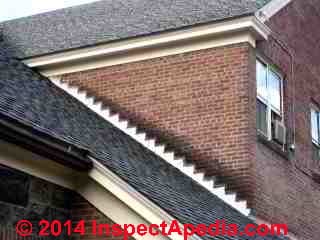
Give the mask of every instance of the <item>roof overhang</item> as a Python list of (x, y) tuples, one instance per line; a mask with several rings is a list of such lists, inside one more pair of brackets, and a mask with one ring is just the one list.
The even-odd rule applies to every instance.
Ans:
[[(167, 224), (176, 219), (133, 188), (119, 177), (93, 158), (89, 159), (93, 162), (93, 168), (86, 173), (77, 171), (66, 166), (57, 163), (48, 158), (41, 156), (30, 151), (2, 140), (0, 138), (0, 164), (24, 172), (28, 174), (69, 189), (73, 190), (81, 195), (96, 208), (116, 223), (119, 224), (160, 224), (164, 220)], [(183, 236), (177, 234), (173, 234), (167, 237), (160, 235), (153, 237), (158, 240), (182, 240)], [(134, 233), (134, 238), (138, 240), (146, 240), (151, 239), (149, 235), (142, 236)], [(194, 235), (189, 237), (190, 240), (201, 240), (200, 236)], [(179, 223), (180, 227), (183, 224)]]
[(107, 66), (114, 65), (160, 57), (199, 50), (246, 42), (255, 47), (256, 40), (267, 40), (270, 33), (270, 29), (255, 16), (246, 16), (207, 24), (202, 24), (178, 30), (165, 32), (148, 36), (140, 37), (88, 47), (32, 58), (24, 60), (24, 63), (33, 68), (37, 68), (40, 72), (47, 76), (51, 76), (97, 68)]
[(30, 125), (25, 124), (18, 120), (8, 116), (0, 112), (0, 128), (1, 136), (0, 138), (12, 143), (30, 150), (38, 154), (43, 154), (53, 160), (59, 163), (81, 171), (86, 171), (92, 167), (92, 163), (87, 157), (89, 151), (73, 144), (69, 143), (65, 140), (60, 139), (45, 132), (35, 128)]

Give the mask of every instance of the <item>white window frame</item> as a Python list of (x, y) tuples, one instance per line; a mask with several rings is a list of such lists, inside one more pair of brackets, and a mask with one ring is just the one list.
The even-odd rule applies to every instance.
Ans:
[[(256, 88), (257, 99), (267, 106), (267, 135), (259, 129), (257, 128), (258, 132), (266, 137), (270, 142), (272, 139), (272, 111), (279, 115), (281, 119), (281, 122), (284, 123), (284, 105), (283, 100), (284, 90), (283, 83), (284, 78), (282, 73), (275, 66), (271, 64), (265, 59), (261, 56), (258, 55), (256, 58), (256, 65), (258, 61), (267, 66), (267, 90), (268, 88), (268, 82), (270, 71), (271, 71), (278, 75), (280, 79), (280, 111), (274, 107), (268, 99), (266, 99), (258, 93), (258, 88)], [(257, 82), (257, 72), (256, 74), (256, 84)]]
[[(311, 104), (310, 111), (310, 131), (311, 135), (312, 143), (318, 147), (319, 149), (320, 147), (320, 111), (319, 106), (318, 108), (315, 104)], [(317, 125), (318, 131), (318, 138), (317, 142), (313, 137), (312, 134), (313, 136), (312, 121), (312, 110), (314, 110), (316, 112), (317, 116), (317, 123), (318, 127)]]

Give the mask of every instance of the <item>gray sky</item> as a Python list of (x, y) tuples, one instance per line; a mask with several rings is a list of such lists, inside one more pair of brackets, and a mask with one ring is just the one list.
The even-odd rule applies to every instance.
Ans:
[(0, 0), (0, 22), (3, 21), (21, 17), (32, 15), (39, 13), (50, 11), (71, 6), (92, 2), (97, 0)]

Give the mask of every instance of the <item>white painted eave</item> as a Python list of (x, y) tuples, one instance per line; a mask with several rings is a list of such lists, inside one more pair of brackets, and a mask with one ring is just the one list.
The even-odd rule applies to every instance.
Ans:
[[(36, 154), (10, 143), (0, 140), (0, 164), (26, 173), (33, 176), (74, 191), (78, 193), (82, 196), (96, 208), (116, 223), (121, 224), (159, 224), (163, 221), (169, 223), (176, 219), (154, 203), (148, 199), (95, 159), (91, 158), (93, 162), (93, 168), (87, 173), (79, 172), (55, 162), (49, 159)], [(183, 236), (177, 234), (173, 234), (167, 237), (160, 235), (152, 238), (156, 240), (183, 240)], [(133, 236), (138, 240), (149, 240), (150, 236), (141, 236), (137, 234)], [(200, 236), (194, 235), (189, 237), (190, 240), (201, 240)], [(178, 222), (182, 230), (183, 225)]]
[(108, 43), (97, 46), (87, 47), (81, 49), (65, 51), (60, 53), (56, 53), (24, 60), (24, 63), (31, 67), (35, 67), (39, 68), (48, 66), (65, 64), (69, 64), (76, 61), (82, 61), (100, 57), (111, 56), (131, 51), (158, 47), (162, 47), (169, 44), (175, 44), (179, 43), (184, 44), (189, 41), (193, 41), (197, 39), (206, 38), (211, 38), (224, 36), (230, 36), (230, 34), (240, 32), (248, 32), (253, 36), (254, 40), (267, 39), (270, 32), (267, 26), (262, 23), (254, 16), (248, 16), (220, 22), (191, 27), (186, 29), (167, 32), (162, 33), (150, 36), (140, 37), (133, 39), (119, 41), (112, 43)]
[[(91, 158), (93, 162), (93, 169), (89, 173), (89, 177), (94, 180), (110, 192), (116, 196), (120, 200), (125, 203), (136, 212), (140, 214), (151, 223), (160, 225), (164, 221), (169, 224), (174, 220), (177, 219), (170, 215), (157, 205), (145, 197), (135, 189), (129, 185), (119, 177), (95, 159)], [(184, 238), (177, 234), (173, 234), (167, 237), (173, 240), (181, 240)], [(201, 240), (202, 238), (195, 234), (187, 239), (194, 240)], [(180, 228), (183, 229), (183, 224), (179, 223)]]

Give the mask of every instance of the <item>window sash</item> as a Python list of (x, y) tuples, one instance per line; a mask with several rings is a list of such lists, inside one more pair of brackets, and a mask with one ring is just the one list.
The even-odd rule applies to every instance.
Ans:
[(313, 159), (318, 160), (320, 160), (320, 149), (319, 145), (313, 144), (312, 145), (312, 153)]
[(268, 75), (268, 69), (267, 65), (258, 60), (257, 61), (256, 65), (256, 69), (257, 77), (256, 75), (257, 85), (257, 92), (260, 97), (266, 100), (268, 99), (268, 87), (267, 83)]
[[(282, 120), (280, 121), (284, 121), (283, 114), (283, 80), (280, 74), (277, 73), (274, 68), (267, 64), (263, 61), (257, 58), (256, 63), (257, 77), (256, 75), (257, 89), (257, 100), (266, 106), (267, 124), (267, 133), (264, 132), (263, 129), (259, 129), (258, 121), (257, 126), (258, 131), (264, 135), (270, 140), (272, 139), (272, 115), (274, 114)], [(278, 89), (276, 90), (278, 93), (278, 104), (270, 98), (272, 97), (272, 93), (270, 93), (270, 76), (274, 75), (274, 79), (278, 80)], [(261, 89), (262, 82), (259, 78), (262, 76), (257, 72), (265, 66), (266, 74), (266, 89), (267, 95)]]
[(313, 108), (311, 108), (311, 132), (312, 142), (318, 146), (320, 146), (320, 112), (316, 110)]
[[(257, 101), (257, 116), (256, 123), (257, 121), (256, 127), (257, 125), (257, 130), (263, 135), (269, 139), (267, 140), (272, 140), (272, 132), (273, 134), (272, 127), (272, 123), (274, 119), (278, 119), (279, 121), (283, 121), (283, 117), (276, 111), (270, 106), (272, 105), (268, 105), (264, 102), (258, 98)], [(263, 122), (262, 121), (262, 115), (261, 111), (264, 106), (265, 108), (265, 114), (266, 120), (265, 125), (266, 126), (262, 127)]]
[[(260, 60), (260, 58), (259, 57), (256, 61), (256, 67), (257, 75), (256, 73), (257, 91), (257, 95), (259, 99), (267, 105), (270, 105), (271, 109), (279, 115), (282, 116), (283, 114), (283, 80), (281, 76), (274, 68), (269, 65), (271, 64), (265, 64), (264, 61)], [(278, 97), (278, 103), (273, 102), (272, 97), (271, 89), (270, 79), (272, 75), (279, 81), (278, 88), (278, 94), (277, 99)], [(261, 86), (261, 79), (258, 78), (261, 76), (258, 72), (263, 66), (266, 68), (266, 93), (264, 93), (261, 87), (259, 89), (259, 83)]]
[(257, 115), (256, 119), (257, 123), (256, 123), (258, 131), (266, 137), (268, 137), (268, 128), (269, 130), (268, 121), (268, 106), (264, 103), (258, 99), (257, 102)]
[(281, 112), (281, 89), (281, 79), (279, 75), (272, 70), (269, 70), (268, 73), (268, 91), (269, 95), (268, 95), (270, 103), (278, 112)]

